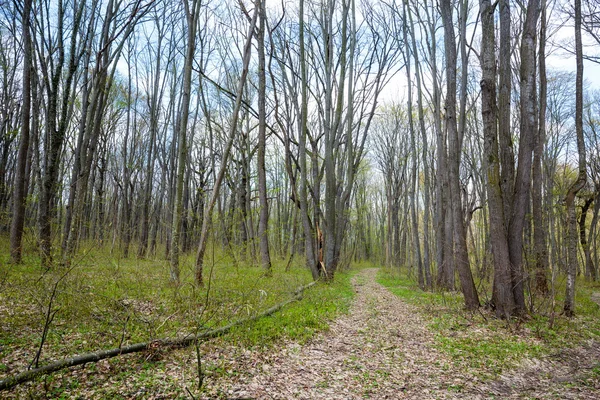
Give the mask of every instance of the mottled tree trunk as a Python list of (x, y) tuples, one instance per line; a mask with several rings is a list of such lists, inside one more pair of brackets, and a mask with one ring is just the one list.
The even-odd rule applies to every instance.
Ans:
[(537, 102), (536, 83), (536, 31), (539, 12), (539, 0), (529, 0), (521, 43), (520, 96), (520, 111), (521, 115), (518, 163), (515, 180), (514, 199), (509, 227), (509, 241), (510, 259), (512, 266), (511, 274), (515, 304), (515, 312), (522, 315), (526, 310), (524, 294), (523, 239), (526, 212), (529, 207), (531, 182), (532, 158), (537, 128), (537, 117), (536, 106)]
[(514, 298), (512, 290), (509, 253), (505, 222), (500, 172), (500, 164), (497, 131), (495, 35), (494, 16), (494, 9), (491, 5), (490, 0), (480, 0), (480, 10), (482, 29), (481, 62), (482, 76), (481, 84), (482, 114), (484, 141), (484, 163), (487, 180), (488, 206), (490, 218), (490, 237), (494, 266), (494, 293), (497, 317), (508, 318), (512, 315), (514, 307)]
[(25, 217), (26, 194), (28, 190), (27, 185), (27, 159), (29, 147), (30, 135), (31, 103), (32, 71), (32, 59), (33, 55), (30, 25), (32, 5), (32, 0), (25, 0), (23, 5), (22, 20), (23, 50), (23, 71), (21, 121), (21, 132), (17, 157), (15, 168), (15, 173), (13, 197), (12, 217), (10, 235), (10, 249), (11, 263), (20, 264), (22, 260), (22, 240)]
[(471, 310), (478, 308), (480, 304), (470, 268), (470, 264), (468, 256), (463, 214), (459, 172), (461, 148), (456, 118), (456, 42), (452, 12), (451, 0), (441, 0), (440, 4), (444, 30), (444, 42), (445, 46), (447, 90), (445, 105), (446, 111), (445, 115), (449, 154), (448, 165), (450, 194), (452, 202), (452, 215), (454, 246), (454, 258), (459, 275), (466, 308)]

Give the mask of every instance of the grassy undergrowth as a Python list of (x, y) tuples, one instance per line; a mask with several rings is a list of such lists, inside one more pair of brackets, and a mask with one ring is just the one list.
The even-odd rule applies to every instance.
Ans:
[(555, 353), (561, 349), (580, 346), (591, 340), (600, 340), (600, 307), (592, 299), (592, 294), (600, 291), (600, 285), (582, 281), (577, 281), (576, 310), (576, 317), (568, 319), (561, 315), (562, 299), (560, 295), (565, 289), (558, 286), (554, 310), (554, 321), (550, 327), (551, 313), (551, 301), (539, 299), (538, 305), (543, 311), (533, 313), (523, 321), (505, 321), (496, 319), (491, 311), (483, 308), (475, 312), (464, 311), (462, 295), (457, 293), (426, 292), (421, 290), (416, 283), (405, 274), (396, 270), (381, 269), (377, 280), (393, 293), (409, 303), (415, 305), (428, 321), (430, 328), (436, 333), (436, 346), (450, 356), (452, 360), (476, 372), (484, 379), (491, 379), (506, 370), (515, 367), (525, 358), (533, 358)]
[[(48, 315), (52, 315), (39, 364), (83, 353), (162, 338), (177, 337), (217, 327), (255, 315), (292, 297), (296, 289), (312, 281), (311, 275), (300, 260), (294, 260), (286, 271), (287, 260), (274, 259), (271, 277), (266, 277), (263, 270), (249, 260), (243, 261), (239, 254), (213, 253), (206, 258), (205, 269), (206, 286), (200, 288), (194, 284), (194, 256), (183, 256), (181, 260), (181, 284), (177, 286), (169, 282), (169, 263), (160, 258), (141, 260), (131, 257), (126, 259), (111, 255), (108, 249), (85, 245), (69, 270), (59, 265), (47, 271), (41, 269), (36, 256), (27, 254), (22, 265), (8, 265), (8, 242), (4, 237), (0, 241), (0, 378), (25, 370), (32, 361), (40, 344), (44, 325)], [(274, 315), (237, 327), (223, 340), (226, 344), (261, 347), (275, 345), (284, 338), (304, 342), (318, 331), (326, 329), (330, 320), (348, 309), (353, 292), (349, 272), (338, 274), (334, 283), (316, 285), (305, 291), (302, 300), (289, 305)], [(68, 385), (77, 385), (77, 381), (70, 380)]]

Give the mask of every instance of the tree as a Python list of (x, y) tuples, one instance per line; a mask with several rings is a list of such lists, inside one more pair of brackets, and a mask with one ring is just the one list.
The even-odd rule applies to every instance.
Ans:
[(465, 301), (466, 309), (475, 309), (479, 307), (480, 303), (471, 272), (467, 249), (461, 194), (459, 176), (460, 156), (461, 152), (459, 136), (456, 121), (456, 44), (452, 13), (452, 8), (450, 0), (440, 0), (440, 6), (444, 29), (444, 41), (446, 64), (446, 96), (445, 107), (446, 113), (445, 118), (448, 141), (448, 175), (450, 194), (452, 203), (450, 213), (453, 229), (453, 238), (454, 246), (453, 255), (459, 275), (461, 286)]
[[(76, 74), (80, 72), (81, 61), (86, 54), (92, 36), (96, 18), (96, 9), (86, 10), (85, 1), (74, 2), (72, 20), (68, 22), (64, 1), (58, 0), (56, 15), (51, 16), (45, 11), (50, 9), (47, 0), (40, 3), (35, 11), (36, 21), (35, 46), (39, 63), (40, 82), (45, 100), (45, 129), (40, 196), (38, 217), (40, 250), (42, 265), (47, 268), (51, 266), (53, 261), (52, 246), (52, 223), (56, 214), (57, 189), (62, 150), (67, 129), (71, 120), (73, 109), (69, 104), (73, 104), (75, 90)], [(82, 22), (88, 20), (87, 31)], [(50, 17), (57, 23), (50, 24)], [(54, 27), (46, 30), (44, 26)], [(65, 25), (70, 27), (69, 33)], [(65, 40), (66, 35), (71, 40)]]
[(195, 273), (196, 281), (199, 285), (203, 285), (203, 268), (211, 218), (213, 210), (220, 192), (220, 187), (226, 172), (228, 157), (234, 142), (237, 125), (249, 66), (251, 53), (251, 44), (254, 30), (259, 12), (256, 8), (250, 23), (250, 24), (244, 47), (243, 56), (243, 65), (241, 75), (239, 79), (235, 96), (235, 103), (232, 114), (229, 135), (222, 158), (219, 171), (214, 183), (214, 187), (203, 218), (200, 240), (196, 256), (196, 264)]
[(534, 223), (535, 273), (535, 287), (537, 291), (543, 294), (547, 293), (548, 289), (546, 276), (548, 269), (547, 233), (543, 211), (543, 196), (542, 189), (543, 185), (542, 164), (543, 153), (545, 144), (546, 128), (547, 90), (546, 55), (546, 33), (547, 27), (546, 0), (541, 0), (541, 16), (539, 46), (539, 109), (538, 126), (533, 156), (532, 177), (532, 211)]
[(178, 133), (178, 148), (176, 182), (176, 191), (173, 215), (173, 221), (171, 239), (171, 280), (178, 284), (179, 282), (179, 257), (181, 241), (180, 236), (183, 208), (183, 197), (184, 181), (188, 149), (187, 140), (187, 136), (191, 90), (191, 84), (192, 70), (196, 45), (196, 35), (198, 24), (201, 0), (192, 0), (191, 5), (187, 0), (183, 0), (187, 28), (186, 45), (186, 52), (184, 64), (184, 69), (182, 95), (180, 110), (180, 114), (177, 121)]
[(259, 11), (259, 24), (257, 37), (259, 86), (258, 101), (259, 124), (258, 133), (258, 166), (257, 170), (258, 174), (258, 183), (260, 206), (259, 224), (258, 233), (260, 241), (260, 253), (262, 265), (267, 274), (271, 274), (271, 260), (269, 248), (269, 240), (267, 231), (269, 212), (267, 196), (267, 183), (265, 165), (266, 139), (266, 82), (265, 59), (265, 39), (266, 9), (264, 0), (256, 0), (256, 6)]
[(514, 307), (514, 297), (512, 289), (509, 252), (504, 214), (502, 185), (500, 171), (500, 162), (497, 125), (498, 126), (496, 99), (496, 69), (494, 8), (489, 0), (480, 0), (480, 11), (482, 27), (481, 62), (482, 75), (481, 88), (482, 115), (484, 139), (484, 156), (487, 181), (488, 204), (490, 219), (490, 236), (494, 267), (494, 290), (496, 313), (498, 317), (508, 318), (512, 315)]
[(573, 317), (575, 310), (575, 279), (577, 271), (578, 258), (577, 257), (577, 222), (575, 206), (575, 198), (580, 190), (585, 186), (587, 175), (586, 158), (586, 154), (583, 130), (583, 57), (581, 27), (582, 16), (581, 9), (581, 0), (575, 0), (574, 7), (575, 37), (576, 71), (576, 88), (575, 125), (578, 154), (578, 173), (576, 181), (570, 186), (565, 199), (565, 206), (567, 210), (567, 227), (568, 231), (567, 236), (568, 257), (567, 280), (564, 307), (564, 312), (567, 317)]
[(24, 54), (23, 55), (23, 82), (22, 86), (23, 96), (23, 102), (21, 110), (21, 133), (17, 157), (14, 183), (13, 202), (13, 211), (10, 235), (10, 247), (11, 261), (16, 264), (20, 263), (22, 259), (22, 240), (25, 217), (25, 205), (28, 179), (27, 172), (27, 159), (29, 147), (30, 137), (32, 70), (32, 59), (33, 55), (31, 35), (31, 20), (32, 0), (25, 0), (22, 12), (22, 27)]

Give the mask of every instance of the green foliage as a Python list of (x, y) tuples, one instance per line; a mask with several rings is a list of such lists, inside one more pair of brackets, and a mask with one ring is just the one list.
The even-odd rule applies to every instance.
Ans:
[(316, 332), (328, 329), (328, 322), (338, 314), (347, 312), (354, 292), (350, 283), (351, 273), (338, 273), (334, 282), (326, 284), (322, 283), (306, 291), (301, 301), (292, 303), (276, 314), (245, 325), (234, 328), (231, 337), (245, 346), (269, 346), (277, 343), (277, 341), (286, 338), (302, 343), (310, 339)]
[(576, 317), (570, 320), (560, 315), (562, 299), (558, 298), (555, 303), (556, 309), (553, 323), (550, 327), (551, 314), (535, 314), (522, 321), (516, 320), (507, 321), (496, 319), (491, 311), (482, 309), (475, 313), (464, 311), (462, 297), (459, 293), (439, 293), (421, 291), (415, 282), (397, 270), (381, 270), (377, 280), (393, 293), (419, 309), (428, 321), (430, 328), (434, 331), (438, 348), (450, 356), (453, 361), (488, 379), (494, 377), (508, 369), (517, 366), (520, 361), (526, 358), (534, 358), (554, 353), (560, 349), (582, 345), (589, 339), (600, 340), (600, 307), (592, 299), (592, 294), (600, 290), (592, 284), (582, 281), (577, 281)]

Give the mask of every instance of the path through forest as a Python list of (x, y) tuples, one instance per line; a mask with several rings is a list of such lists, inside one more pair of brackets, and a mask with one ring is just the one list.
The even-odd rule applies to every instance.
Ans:
[[(433, 346), (434, 336), (414, 307), (405, 303), (375, 281), (377, 269), (365, 269), (355, 276), (353, 282), (356, 292), (356, 298), (348, 314), (332, 323), (330, 331), (317, 337), (306, 345), (288, 344), (277, 351), (255, 357), (249, 354), (245, 361), (254, 360), (245, 374), (234, 381), (213, 382), (210, 386), (220, 386), (220, 393), (228, 398), (247, 399), (355, 399), (371, 398), (382, 399), (410, 398), (414, 399), (495, 398), (568, 398), (587, 399), (597, 398), (597, 388), (576, 387), (568, 384), (575, 373), (561, 363), (541, 362), (530, 364), (493, 382), (480, 382), (477, 376), (466, 372)], [(563, 375), (563, 379), (553, 379), (559, 369)]]

